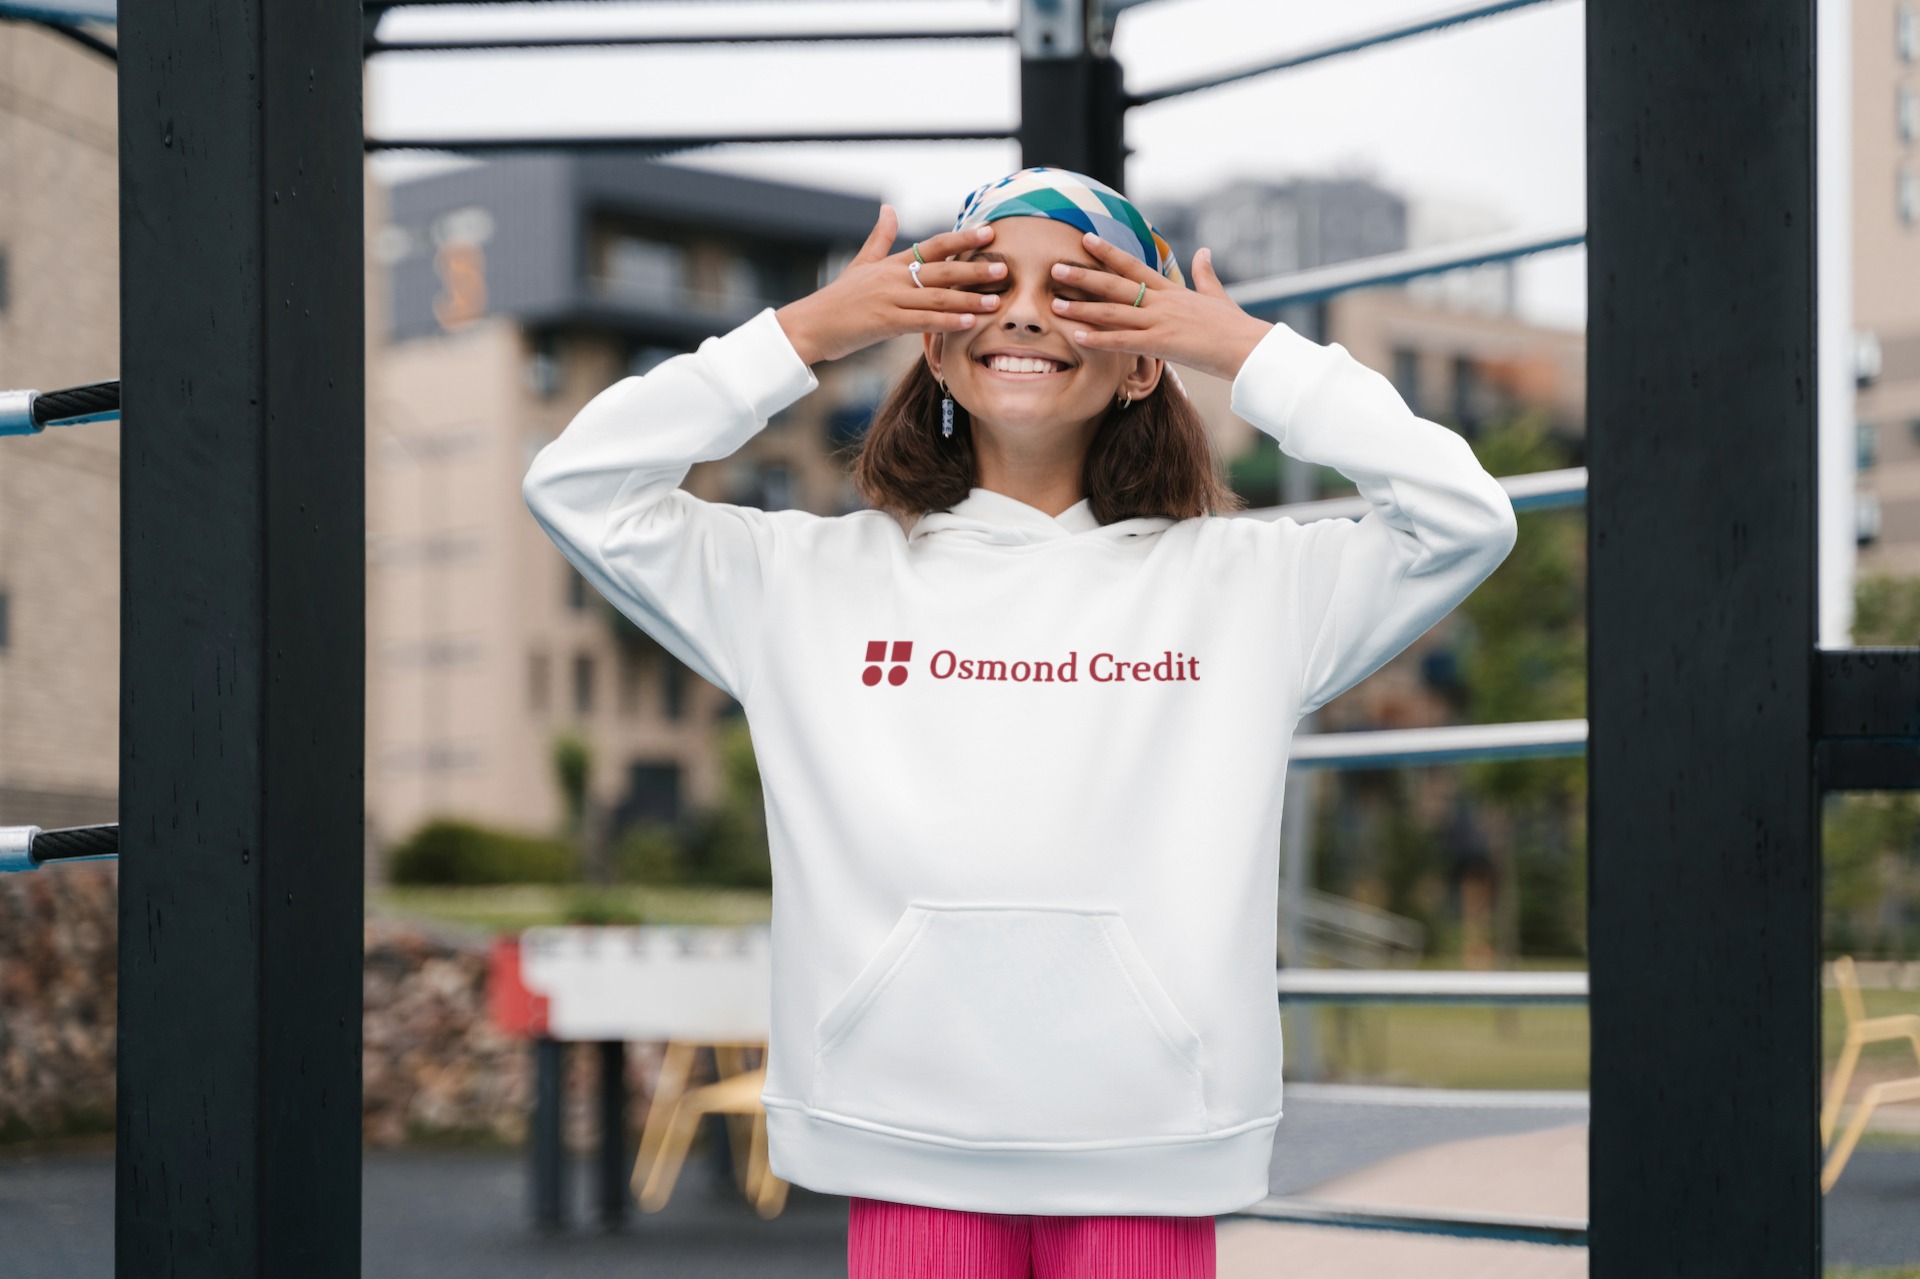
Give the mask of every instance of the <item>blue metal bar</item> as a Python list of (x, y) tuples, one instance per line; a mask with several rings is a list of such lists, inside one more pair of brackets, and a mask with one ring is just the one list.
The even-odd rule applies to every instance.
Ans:
[(1221, 1215), (1226, 1218), (1393, 1231), (1510, 1242), (1583, 1247), (1588, 1243), (1588, 1222), (1578, 1219), (1499, 1214), (1465, 1214), (1434, 1212), (1409, 1208), (1390, 1209), (1316, 1201), (1300, 1197), (1272, 1196), (1249, 1208)]
[(1291, 766), (1306, 768), (1375, 768), (1448, 764), (1475, 760), (1580, 756), (1586, 753), (1587, 725), (1585, 718), (1517, 723), (1461, 725), (1409, 729), (1301, 734), (1293, 738), (1290, 759)]
[(611, 34), (597, 35), (388, 40), (368, 40), (365, 45), (365, 54), (566, 49), (570, 48), (872, 42), (876, 41), (899, 42), (946, 40), (977, 41), (1012, 38), (1013, 31), (1001, 28), (978, 29), (710, 34)]
[(1294, 967), (1276, 969), (1276, 991), (1282, 1003), (1327, 1004), (1570, 1005), (1584, 1005), (1588, 997), (1588, 974), (1583, 971), (1500, 971), (1403, 969), (1353, 970)]
[(719, 145), (842, 142), (940, 142), (1003, 141), (1017, 136), (1015, 128), (1002, 126), (967, 130), (863, 131), (832, 130), (806, 133), (530, 136), (520, 137), (365, 138), (365, 151), (422, 150), (487, 153), (534, 150), (637, 150), (660, 153)]
[(1366, 257), (1317, 268), (1232, 285), (1226, 290), (1232, 299), (1247, 309), (1323, 299), (1358, 288), (1401, 283), (1424, 275), (1519, 258), (1535, 253), (1582, 245), (1585, 240), (1585, 229), (1571, 229), (1542, 236), (1536, 232), (1509, 232), (1442, 245)]
[[(1581, 507), (1586, 503), (1587, 471), (1584, 466), (1500, 477), (1499, 482), (1506, 491), (1516, 512)], [(1242, 517), (1268, 519), (1291, 518), (1301, 523), (1324, 518), (1360, 519), (1373, 509), (1363, 496), (1350, 496), (1252, 509), (1238, 513)]]
[(1344, 38), (1291, 55), (1226, 73), (1179, 82), (1129, 95), (1127, 101), (1129, 106), (1145, 105), (1353, 52), (1470, 21), (1502, 14), (1544, 2), (1540, 0), (1501, 0), (1495, 3), (1470, 4), (1416, 21), (1383, 28), (1372, 33)]

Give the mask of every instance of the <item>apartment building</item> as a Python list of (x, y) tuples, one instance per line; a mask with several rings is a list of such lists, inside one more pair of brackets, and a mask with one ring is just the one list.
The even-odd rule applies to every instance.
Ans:
[(1853, 12), (1853, 304), (1858, 343), (1857, 439), (1859, 572), (1920, 576), (1920, 4), (1914, 0), (1857, 0)]
[[(96, 423), (0, 439), (0, 824), (50, 827), (114, 821), (117, 813), (119, 684), (119, 425)], [(0, 388), (52, 389), (114, 378), (119, 374), (116, 72), (107, 59), (32, 24), (0, 21), (0, 330)]]
[[(550, 757), (556, 733), (578, 728), (592, 748), (589, 794), (609, 834), (639, 818), (674, 820), (720, 793), (715, 724), (740, 708), (616, 612), (566, 561), (525, 509), (519, 487), (531, 459), (598, 391), (830, 280), (872, 229), (878, 201), (604, 153), (515, 156), (399, 183), (376, 193), (385, 217), (372, 242), (386, 315), (369, 373), (367, 812), (377, 840), (388, 845), (437, 813), (535, 831), (558, 828), (565, 808)], [(684, 487), (705, 499), (837, 515), (857, 502), (832, 450), (858, 437), (904, 349), (896, 345), (820, 367), (821, 389), (794, 405), (733, 456), (692, 466)]]

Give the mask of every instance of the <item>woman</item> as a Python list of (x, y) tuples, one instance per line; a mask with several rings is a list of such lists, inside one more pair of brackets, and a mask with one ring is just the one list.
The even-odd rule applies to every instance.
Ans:
[[(582, 574), (675, 655), (741, 702), (751, 725), (767, 804), (773, 883), (773, 1015), (765, 1091), (772, 1171), (799, 1186), (848, 1196), (851, 1276), (1185, 1276), (1213, 1274), (1213, 1216), (1263, 1199), (1281, 1110), (1282, 1043), (1273, 976), (1282, 785), (1295, 721), (1369, 674), (1447, 614), (1506, 557), (1516, 534), (1511, 502), (1457, 433), (1414, 416), (1387, 380), (1346, 353), (1242, 312), (1199, 251), (1189, 290), (1166, 242), (1126, 198), (1081, 174), (1037, 167), (974, 191), (952, 230), (894, 253), (892, 209), (833, 283), (599, 393), (534, 460), (522, 488), (533, 515)], [(678, 488), (693, 462), (727, 456), (817, 383), (810, 365), (917, 331), (925, 355), (890, 392), (863, 444), (854, 475), (872, 508), (832, 518), (703, 501)], [(1167, 360), (1231, 380), (1231, 407), (1300, 460), (1339, 468), (1373, 506), (1362, 521), (1233, 518), (1200, 425)]]

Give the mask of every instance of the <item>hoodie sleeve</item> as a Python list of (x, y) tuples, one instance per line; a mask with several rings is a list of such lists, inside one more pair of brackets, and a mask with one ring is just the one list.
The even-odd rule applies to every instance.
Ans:
[(760, 643), (763, 602), (775, 541), (776, 523), (761, 509), (700, 499), (680, 488), (693, 463), (728, 456), (764, 427), (772, 415), (816, 388), (818, 382), (768, 308), (731, 331), (702, 341), (697, 350), (671, 357), (643, 375), (627, 376), (598, 393), (534, 458), (522, 484), (523, 498), (535, 519), (564, 555), (603, 596), (701, 676), (740, 700)]
[(1353, 481), (1372, 509), (1361, 519), (1280, 520), (1293, 547), (1294, 611), (1302, 660), (1299, 715), (1314, 711), (1385, 664), (1455, 608), (1507, 557), (1518, 535), (1515, 515), (1505, 490), (1482, 466), (1461, 434), (1415, 415), (1387, 378), (1358, 361), (1340, 343), (1319, 344), (1281, 323), (1262, 339), (1232, 382), (1232, 411), (1273, 436), (1286, 454), (1306, 462), (1332, 466)]

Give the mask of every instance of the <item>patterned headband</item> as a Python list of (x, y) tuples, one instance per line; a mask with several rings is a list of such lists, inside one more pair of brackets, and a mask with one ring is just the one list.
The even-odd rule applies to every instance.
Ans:
[(1133, 255), (1175, 283), (1186, 284), (1170, 245), (1125, 196), (1093, 178), (1062, 168), (1039, 166), (1021, 170), (981, 186), (966, 198), (952, 230), (963, 230), (1009, 216), (1039, 216), (1067, 223), (1083, 231), (1091, 231)]

